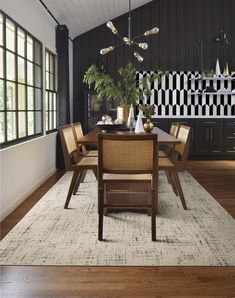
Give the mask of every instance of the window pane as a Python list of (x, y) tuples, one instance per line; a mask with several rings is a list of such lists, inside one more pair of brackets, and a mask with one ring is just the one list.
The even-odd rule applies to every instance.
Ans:
[(27, 62), (27, 82), (29, 85), (33, 85), (33, 64), (31, 62)]
[(11, 50), (14, 51), (15, 51), (15, 26), (10, 20), (6, 19), (6, 47)]
[(25, 59), (18, 57), (18, 82), (23, 83), (25, 83)]
[(46, 72), (46, 89), (49, 89), (49, 74), (50, 73)]
[(50, 55), (50, 73), (54, 73), (54, 56), (52, 55)]
[(41, 87), (41, 68), (37, 66), (34, 66), (35, 74), (35, 86), (37, 87)]
[(7, 109), (10, 110), (15, 110), (16, 108), (16, 84), (11, 82), (7, 82)]
[(14, 112), (7, 112), (7, 139), (8, 141), (13, 140), (16, 138), (16, 113)]
[(15, 55), (7, 51), (6, 61), (7, 75), (7, 79), (11, 80), (15, 80)]
[(34, 134), (34, 112), (28, 112), (28, 135), (30, 135)]
[(36, 41), (34, 42), (35, 48), (35, 63), (39, 64), (40, 66), (41, 64), (41, 45)]
[(6, 142), (5, 141), (5, 114), (4, 112), (0, 112), (0, 143)]
[(50, 92), (46, 91), (45, 105), (45, 110), (48, 111), (48, 103), (49, 93)]
[(46, 121), (45, 126), (46, 124), (46, 131), (50, 130), (49, 129), (48, 124), (49, 123), (48, 118), (48, 114), (49, 116), (48, 112), (46, 112), (46, 116), (45, 121)]
[(4, 110), (4, 83), (1, 79), (0, 82), (0, 110)]
[(49, 129), (52, 130), (53, 128), (53, 112), (49, 112), (50, 114), (50, 118)]
[(56, 96), (57, 98), (56, 93), (54, 93), (53, 96), (54, 101), (53, 104), (53, 109), (56, 110), (57, 110), (57, 100)]
[(33, 110), (34, 108), (34, 96), (33, 91), (34, 91), (32, 87), (28, 87), (27, 90), (27, 109), (29, 110)]
[(50, 74), (50, 90), (54, 90), (54, 75)]
[(18, 84), (18, 109), (20, 110), (24, 110), (26, 109), (25, 100), (25, 86), (20, 84)]
[(29, 36), (27, 36), (27, 59), (31, 60), (32, 62), (33, 60), (33, 39)]
[(17, 35), (18, 41), (18, 54), (25, 57), (25, 35), (24, 31), (19, 28), (18, 29), (18, 35), (17, 33), (18, 37)]
[(35, 110), (41, 110), (42, 106), (41, 108), (41, 90), (39, 89), (35, 89)]
[(19, 138), (25, 137), (26, 135), (26, 112), (19, 112), (18, 115), (18, 124), (19, 134)]
[(3, 17), (1, 13), (0, 16), (0, 45), (3, 45)]
[(36, 126), (35, 129), (36, 129), (35, 133), (41, 133), (42, 131), (41, 114), (42, 116), (41, 112), (36, 112), (35, 115), (35, 122)]
[(50, 91), (49, 96), (49, 110), (51, 111), (53, 108), (52, 103), (53, 105), (53, 95)]
[(3, 62), (3, 50), (4, 49), (0, 48), (0, 76), (2, 79), (4, 75)]
[(49, 71), (49, 53), (46, 52), (46, 71)]
[(58, 113), (54, 112), (54, 122), (53, 129), (56, 129), (57, 125), (57, 114)]

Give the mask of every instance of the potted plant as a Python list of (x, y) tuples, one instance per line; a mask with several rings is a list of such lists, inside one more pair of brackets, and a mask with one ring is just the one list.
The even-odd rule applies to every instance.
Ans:
[(146, 97), (151, 96), (151, 91), (150, 87), (152, 82), (157, 79), (160, 79), (164, 73), (160, 71), (158, 74), (154, 74), (144, 77), (138, 81), (136, 81), (136, 69), (130, 62), (124, 67), (119, 68), (117, 72), (118, 76), (116, 81), (108, 74), (101, 70), (95, 65), (90, 66), (86, 72), (84, 76), (84, 82), (88, 84), (90, 88), (93, 83), (94, 85), (94, 89), (97, 93), (99, 97), (104, 97), (110, 100), (116, 101), (117, 105), (117, 118), (122, 119), (125, 124), (128, 118), (129, 108), (131, 104), (135, 105), (138, 99), (142, 100)]

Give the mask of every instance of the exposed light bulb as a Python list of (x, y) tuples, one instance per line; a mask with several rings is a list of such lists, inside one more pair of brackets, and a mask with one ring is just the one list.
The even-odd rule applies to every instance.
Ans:
[(113, 33), (116, 34), (119, 32), (117, 30), (111, 21), (108, 21), (106, 24), (109, 29), (112, 30)]
[(108, 53), (113, 50), (114, 50), (114, 47), (113, 46), (109, 46), (111, 47), (101, 49), (100, 52), (101, 55), (104, 55)]
[(126, 43), (128, 43), (129, 42), (129, 38), (125, 37), (123, 37), (123, 41)]
[(159, 32), (159, 28), (157, 27), (155, 27), (150, 30), (145, 32), (144, 35), (147, 36), (151, 35), (156, 34)]
[(139, 43), (138, 46), (143, 49), (146, 50), (148, 48), (148, 44), (146, 43)]
[(144, 60), (142, 56), (141, 56), (136, 52), (134, 52), (134, 56), (136, 57), (139, 62), (143, 62), (143, 60)]

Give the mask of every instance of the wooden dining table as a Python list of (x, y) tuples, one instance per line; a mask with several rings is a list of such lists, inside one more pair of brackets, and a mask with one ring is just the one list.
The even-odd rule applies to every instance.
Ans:
[[(144, 200), (148, 200), (146, 185), (139, 182), (137, 183), (128, 183), (124, 182), (117, 185), (115, 185), (115, 182), (110, 182), (107, 186), (107, 188), (114, 189), (117, 187), (118, 190), (122, 189), (124, 193), (121, 196), (115, 193), (107, 195), (107, 201), (115, 204), (119, 203), (128, 204), (133, 204), (133, 209), (136, 203), (136, 205), (140, 204)], [(182, 143), (180, 140), (173, 137), (168, 133), (157, 127), (154, 127), (153, 131), (149, 133), (158, 134), (158, 141), (159, 145), (174, 145)], [(100, 130), (100, 129), (96, 128), (77, 140), (78, 144), (84, 145), (98, 145), (98, 135), (101, 133), (107, 133)], [(135, 132), (127, 131), (112, 131), (112, 133), (119, 134), (136, 134)], [(131, 194), (131, 190), (135, 192), (135, 195)], [(145, 132), (140, 134), (147, 134)], [(140, 193), (136, 194), (136, 191)]]
[[(157, 127), (154, 127), (153, 131), (149, 133), (153, 134), (157, 134), (158, 136), (158, 141), (159, 145), (174, 145), (179, 144), (182, 142), (180, 140), (173, 137), (168, 133)], [(77, 142), (80, 144), (85, 145), (98, 145), (98, 134), (102, 133), (106, 133), (107, 132), (103, 132), (99, 129), (97, 128), (93, 130), (84, 135), (83, 137), (79, 138)], [(112, 133), (119, 134), (136, 134), (135, 132), (125, 131), (112, 131)], [(146, 134), (146, 132), (142, 133), (137, 133), (140, 134)]]

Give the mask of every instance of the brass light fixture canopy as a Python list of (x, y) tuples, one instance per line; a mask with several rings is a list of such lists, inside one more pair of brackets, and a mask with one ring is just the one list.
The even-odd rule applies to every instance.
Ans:
[[(143, 36), (148, 36), (156, 34), (160, 31), (158, 27), (151, 28), (153, 29), (147, 31), (140, 35), (133, 38), (131, 36), (131, 0), (129, 0), (129, 8), (128, 27), (128, 37), (122, 37), (118, 32), (118, 31), (113, 24), (112, 21), (108, 21), (106, 24), (108, 28), (112, 31), (112, 33), (118, 36), (118, 37), (121, 41), (116, 47), (125, 44), (129, 46), (137, 46), (143, 50), (147, 50), (148, 48), (148, 44), (143, 42), (136, 42), (135, 40)], [(100, 50), (100, 55), (104, 55), (115, 49), (116, 48), (113, 46), (109, 46), (108, 48), (104, 48)], [(133, 50), (134, 54), (134, 56), (139, 62), (143, 62), (144, 58), (135, 50)]]

